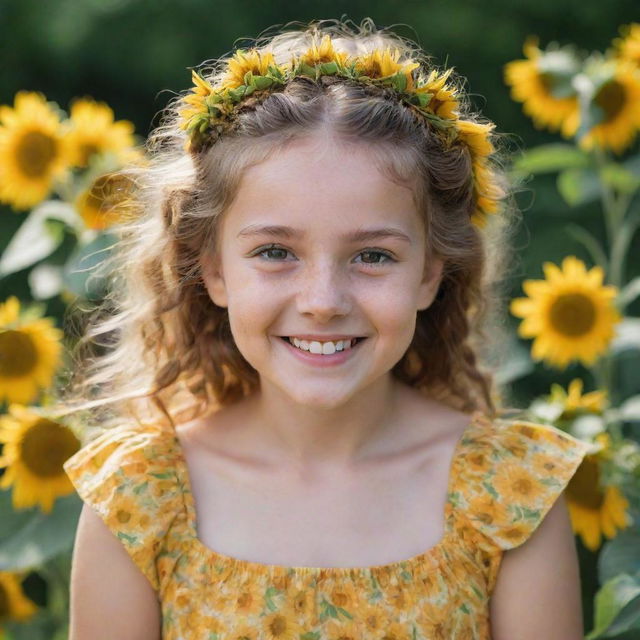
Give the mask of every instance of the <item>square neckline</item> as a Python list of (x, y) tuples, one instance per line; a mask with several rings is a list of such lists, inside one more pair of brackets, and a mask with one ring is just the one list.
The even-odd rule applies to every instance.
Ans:
[(356, 575), (410, 570), (424, 565), (428, 560), (437, 560), (454, 539), (455, 529), (452, 522), (457, 512), (449, 497), (451, 493), (455, 476), (454, 470), (465, 439), (474, 428), (487, 423), (486, 415), (479, 409), (472, 412), (466, 425), (456, 442), (448, 468), (447, 495), (444, 511), (444, 534), (433, 546), (424, 551), (405, 559), (388, 563), (365, 566), (333, 567), (298, 566), (260, 562), (244, 559), (219, 552), (205, 545), (198, 536), (197, 523), (197, 516), (190, 475), (184, 451), (174, 428), (173, 439), (177, 475), (183, 488), (182, 494), (186, 509), (186, 521), (188, 532), (187, 542), (199, 556), (208, 558), (211, 563), (230, 571), (235, 569), (245, 572), (278, 575), (293, 574), (323, 576)]

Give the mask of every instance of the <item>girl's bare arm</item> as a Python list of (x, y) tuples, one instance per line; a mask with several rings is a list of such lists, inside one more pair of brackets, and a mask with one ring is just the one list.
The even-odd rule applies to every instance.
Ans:
[(120, 541), (112, 533), (94, 510), (85, 503), (82, 508), (75, 539), (71, 575), (71, 594), (69, 640), (159, 640), (161, 636), (161, 609), (156, 593), (143, 573), (138, 569)]
[(584, 635), (582, 617), (579, 565), (573, 533), (564, 495), (561, 494), (531, 537), (521, 546), (505, 551), (492, 597), (490, 614), (493, 640), (582, 640)]

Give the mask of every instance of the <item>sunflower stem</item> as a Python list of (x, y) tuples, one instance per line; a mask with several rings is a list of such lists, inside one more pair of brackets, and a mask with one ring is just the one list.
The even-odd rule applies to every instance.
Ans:
[[(630, 218), (625, 220), (626, 214), (630, 199), (621, 194), (617, 197), (614, 189), (602, 177), (604, 169), (608, 161), (605, 150), (596, 144), (594, 148), (594, 158), (599, 169), (600, 179), (601, 198), (609, 250), (608, 262), (609, 269), (605, 276), (607, 282), (620, 290), (624, 276), (624, 267), (626, 255), (634, 230), (635, 222)], [(612, 352), (606, 351), (593, 369), (600, 389), (605, 390), (612, 406), (617, 406), (617, 397), (614, 398), (615, 384), (614, 358)], [(623, 438), (623, 434), (621, 421), (617, 418), (608, 423), (608, 429), (614, 441), (620, 442)]]

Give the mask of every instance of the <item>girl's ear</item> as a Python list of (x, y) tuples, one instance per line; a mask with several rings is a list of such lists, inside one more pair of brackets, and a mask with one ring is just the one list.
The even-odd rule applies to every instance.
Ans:
[(418, 300), (419, 305), (416, 309), (423, 310), (429, 307), (432, 303), (438, 291), (441, 281), (444, 263), (441, 259), (431, 258), (425, 265), (425, 269), (423, 279), (420, 285)]
[(202, 273), (203, 281), (211, 299), (218, 307), (227, 307), (228, 303), (226, 287), (222, 270), (218, 256), (206, 255), (201, 258), (200, 262)]

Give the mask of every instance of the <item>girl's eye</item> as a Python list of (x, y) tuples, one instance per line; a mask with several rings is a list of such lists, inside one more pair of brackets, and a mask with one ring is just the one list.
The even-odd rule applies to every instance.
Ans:
[[(389, 262), (394, 262), (396, 261), (388, 252), (379, 250), (368, 249), (361, 252), (359, 255), (366, 255), (373, 256), (377, 255), (387, 259), (386, 260), (374, 262), (364, 262), (363, 264), (374, 266), (381, 266)], [(257, 250), (253, 255), (253, 256), (257, 255), (262, 256), (271, 252), (280, 252), (289, 253), (289, 250), (272, 244), (271, 246)], [(263, 258), (267, 261), (274, 262), (282, 261), (277, 259)]]

